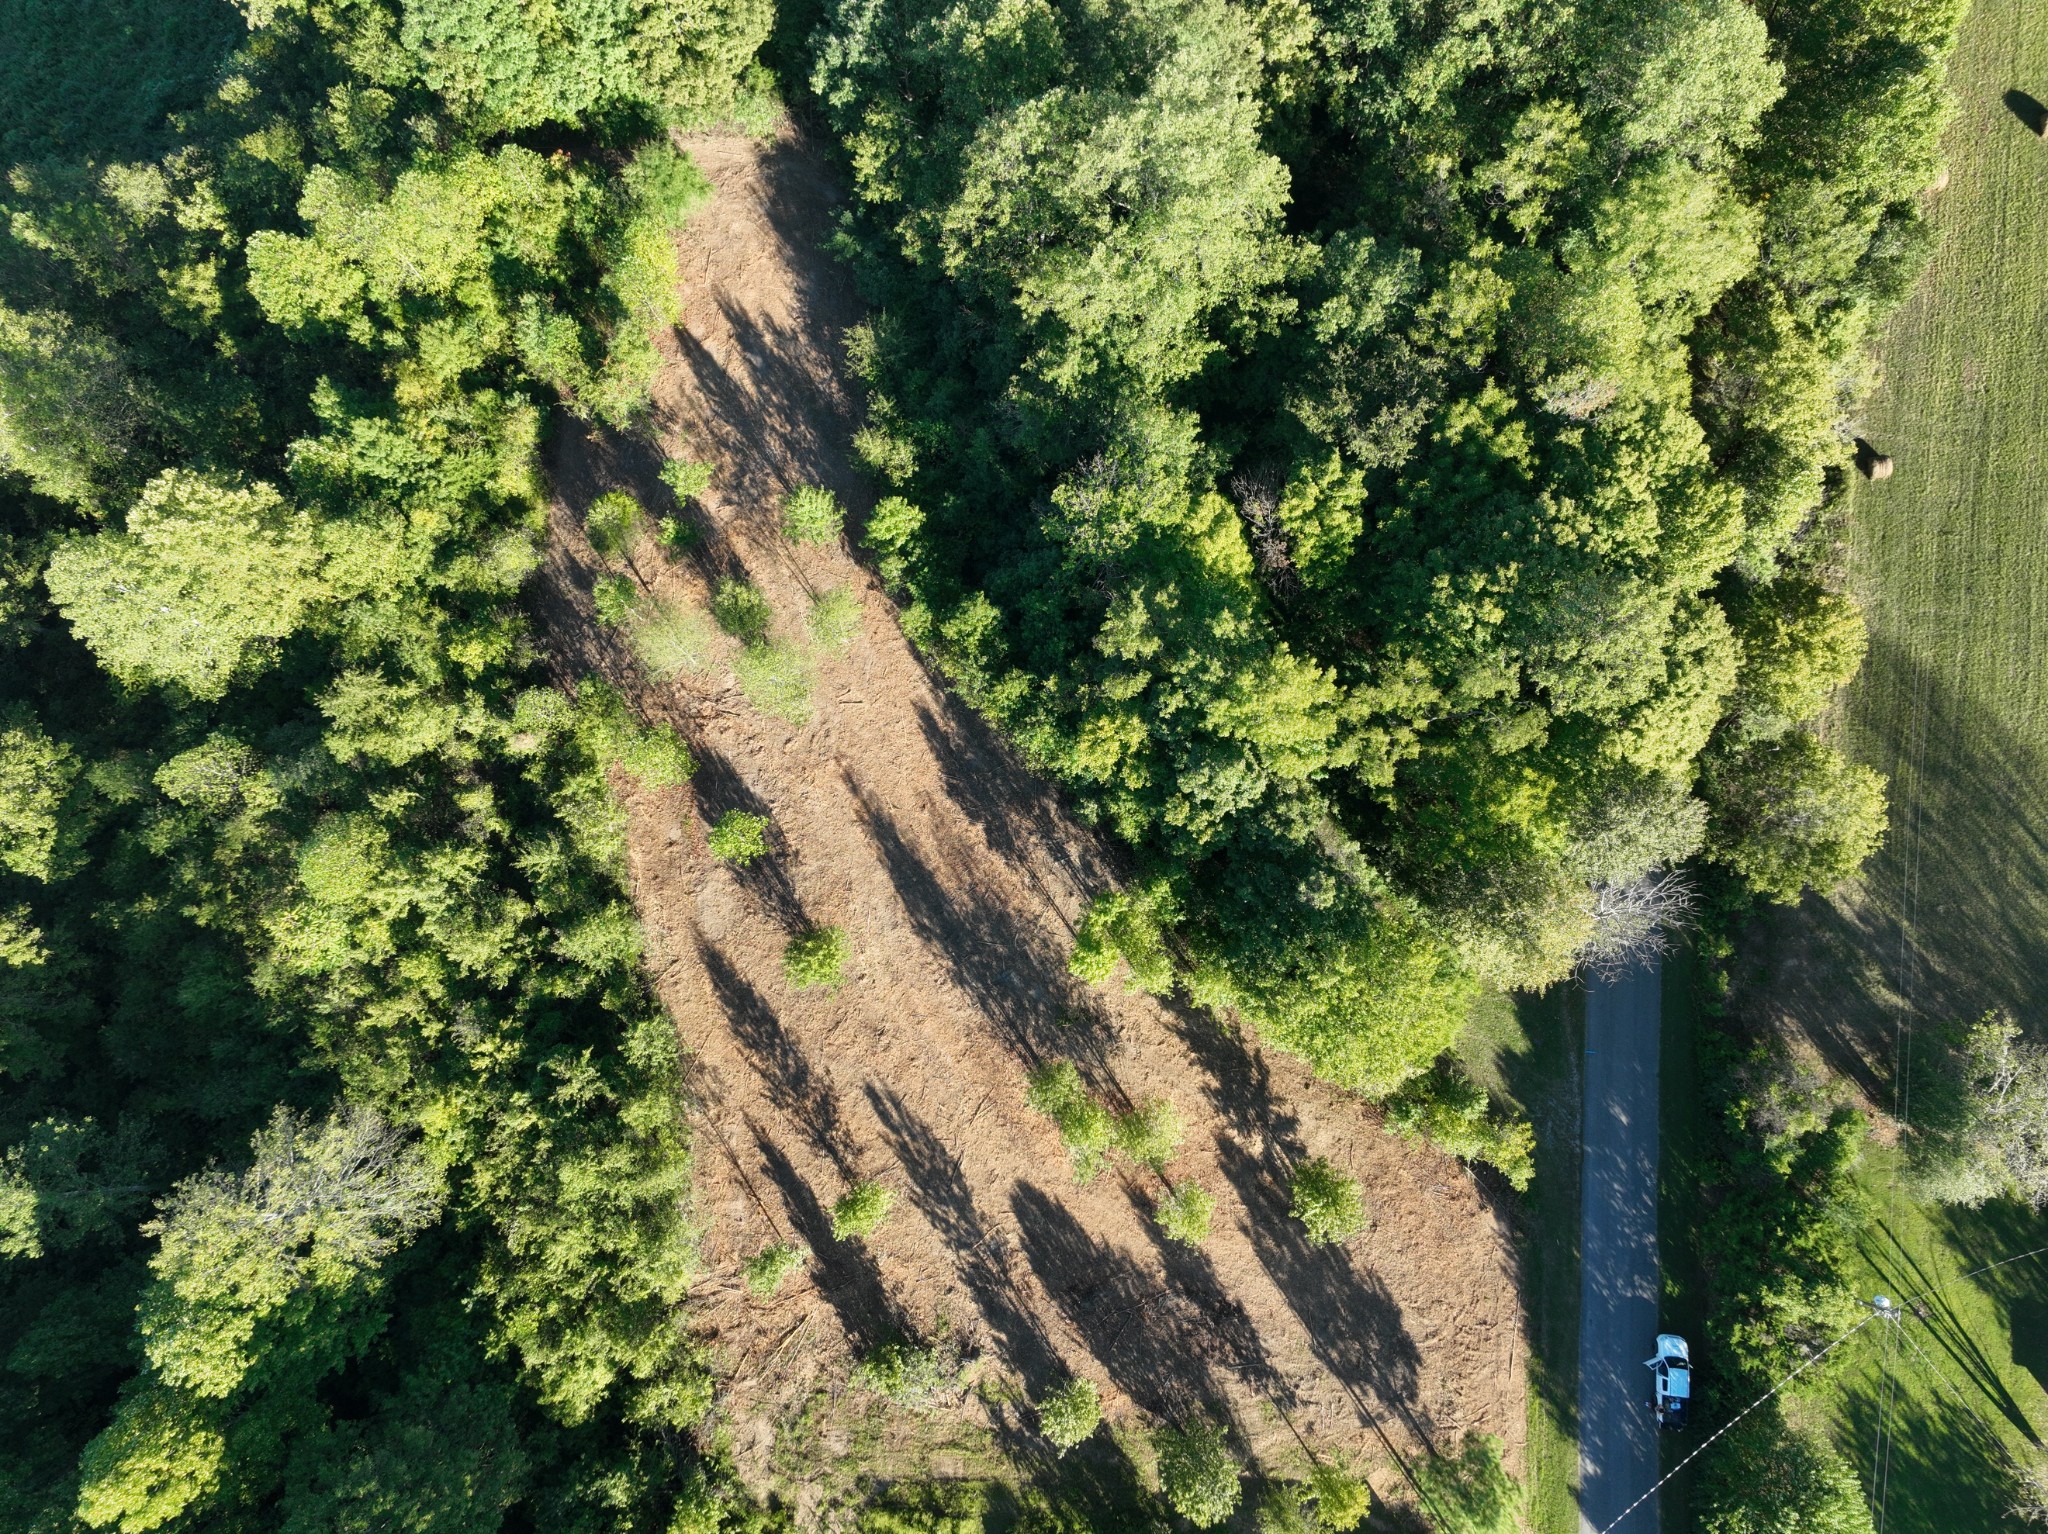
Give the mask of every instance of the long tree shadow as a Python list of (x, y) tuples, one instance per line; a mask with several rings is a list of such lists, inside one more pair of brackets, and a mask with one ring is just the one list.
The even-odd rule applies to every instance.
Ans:
[(1938, 1286), (1938, 1279), (1899, 1244), (1885, 1220), (1875, 1222), (1883, 1246), (1863, 1242), (1863, 1255), (1893, 1294), (1916, 1296), (1909, 1301), (1911, 1321), (1899, 1324), (1919, 1324), (1926, 1332), (1922, 1344), (1937, 1363), (1945, 1352), (1950, 1365), (2019, 1431), (2031, 1439), (2037, 1436), (2034, 1426), (2006, 1387), (1999, 1371)]
[(1312, 1247), (1291, 1215), (1286, 1193), (1289, 1169), (1276, 1147), (1257, 1158), (1229, 1140), (1219, 1144), (1219, 1165), (1243, 1204), (1248, 1235), (1260, 1262), (1302, 1326), (1318, 1359), (1344, 1387), (1368, 1425), (1379, 1428), (1381, 1412), (1398, 1415), (1418, 1442), (1432, 1447), (1432, 1431), (1417, 1402), (1421, 1360), (1397, 1302), (1379, 1278), (1358, 1268), (1343, 1247)]
[(1060, 1373), (1058, 1358), (1006, 1263), (1007, 1244), (1001, 1232), (989, 1227), (979, 1214), (973, 1194), (958, 1160), (930, 1128), (892, 1090), (870, 1083), (865, 1090), (906, 1174), (911, 1200), (952, 1250), (962, 1278), (1004, 1358), (1034, 1393)]
[(769, 820), (770, 854), (746, 865), (730, 867), (735, 880), (775, 923), (794, 934), (811, 926), (802, 901), (789, 877), (786, 860), (787, 849), (769, 806), (745, 782), (722, 754), (700, 745), (692, 751), (698, 765), (689, 782), (699, 816), (708, 827), (735, 810)]
[(1211, 1366), (1232, 1361), (1218, 1337), (1216, 1315), (1136, 1263), (1129, 1255), (1091, 1236), (1063, 1206), (1030, 1183), (1018, 1183), (1011, 1196), (1011, 1210), (1019, 1228), (1025, 1258), (1066, 1321), (1117, 1386), (1148, 1412), (1177, 1421), (1223, 1401)]
[(1964, 695), (1902, 646), (1874, 635), (1856, 712), (1855, 754), (1884, 772), (1892, 783), (1892, 822), (1884, 845), (1865, 869), (1856, 898), (1808, 896), (1795, 913), (1772, 913), (1752, 923), (1745, 937), (1744, 1005), (1768, 1005), (1812, 1040), (1833, 1070), (1850, 1078), (1876, 1103), (1892, 1102), (1893, 1044), (1901, 1018), (1967, 1019), (2001, 1007), (2034, 1032), (2048, 1016), (2048, 758), (2006, 723), (1998, 702)]
[(1247, 1388), (1286, 1407), (1296, 1403), (1293, 1388), (1273, 1364), (1248, 1310), (1227, 1292), (1209, 1255), (1203, 1249), (1167, 1238), (1154, 1219), (1152, 1206), (1138, 1188), (1126, 1181), (1124, 1188), (1133, 1211), (1150, 1237), (1168, 1283), (1209, 1315), (1219, 1357)]
[(2013, 1361), (2029, 1371), (2044, 1391), (2048, 1391), (2048, 1249), (2048, 1216), (2007, 1198), (1974, 1209), (1944, 1208), (1935, 1215), (1945, 1241), (1966, 1270), (1983, 1270), (1969, 1280), (2006, 1308)]
[(819, 1292), (832, 1307), (849, 1341), (859, 1352), (914, 1333), (907, 1315), (890, 1295), (875, 1261), (861, 1243), (834, 1239), (830, 1212), (783, 1152), (759, 1126), (749, 1123), (768, 1179), (781, 1193), (791, 1227), (813, 1253), (813, 1274)]
[(771, 1101), (810, 1138), (813, 1148), (832, 1161), (844, 1177), (853, 1180), (856, 1161), (852, 1140), (832, 1085), (780, 1023), (769, 1003), (715, 950), (700, 942), (697, 949), (717, 1000), (725, 1012), (733, 1032), (765, 1084)]
[[(1090, 1015), (1077, 985), (1066, 969), (1065, 955), (1006, 906), (969, 881), (950, 889), (919, 854), (891, 812), (850, 773), (843, 779), (859, 807), (864, 828), (882, 860), (914, 931), (948, 970), (952, 980), (986, 1016), (1020, 1059), (1031, 1065), (1053, 1056), (1081, 1053), (1080, 1064), (1098, 1087), (1116, 1091), (1099, 1038), (1091, 1030), (1060, 1026), (1062, 1014)], [(972, 868), (972, 858), (961, 858), (957, 866)]]

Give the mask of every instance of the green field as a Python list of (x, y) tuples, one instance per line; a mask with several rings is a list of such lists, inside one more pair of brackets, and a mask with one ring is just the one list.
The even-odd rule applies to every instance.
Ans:
[[(2048, 148), (2023, 125), (2012, 92), (2048, 99), (2048, 21), (2037, 0), (1977, 0), (1951, 73), (1959, 110), (1946, 141), (1953, 177), (1933, 210), (1940, 246), (1922, 286), (1881, 337), (1882, 382), (1865, 415), (1862, 435), (1896, 462), (1894, 478), (1852, 491), (1849, 577), (1871, 620), (1871, 655), (1838, 720), (1848, 748), (1892, 778), (1892, 833), (1860, 885), (1767, 925), (1747, 992), (1795, 1025), (1880, 1108), (1894, 1108), (1895, 1062), (1931, 1022), (2005, 1007), (2036, 1035), (2048, 1034), (2048, 259)], [(1879, 1219), (1863, 1242), (1868, 1287), (1896, 1292), (1950, 1283), (1911, 1338), (1859, 1346), (1825, 1411), (1887, 1511), (1886, 1530), (1963, 1534), (2011, 1526), (1992, 1489), (2005, 1441), (2048, 1432), (2041, 1326), (2048, 1317), (2048, 1261), (2020, 1264), (1978, 1281), (1954, 1282), (1963, 1270), (2048, 1240), (2048, 1221), (2014, 1208), (1967, 1216), (1918, 1210), (1894, 1193), (1890, 1153), (1876, 1150), (1863, 1180)], [(1888, 1365), (1898, 1388), (1882, 1436)]]

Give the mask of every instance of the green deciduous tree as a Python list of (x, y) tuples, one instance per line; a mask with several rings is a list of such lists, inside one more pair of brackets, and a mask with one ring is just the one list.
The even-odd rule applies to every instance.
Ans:
[(309, 518), (290, 509), (270, 485), (236, 487), (189, 472), (168, 470), (150, 483), (129, 511), (125, 528), (68, 542), (52, 557), (45, 579), (60, 610), (106, 669), (127, 682), (176, 687), (198, 699), (219, 698), (239, 678), (259, 668), (328, 592)]

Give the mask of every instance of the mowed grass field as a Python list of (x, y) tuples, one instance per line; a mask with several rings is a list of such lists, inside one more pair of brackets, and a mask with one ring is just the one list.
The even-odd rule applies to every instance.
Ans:
[[(1897, 1063), (1940, 1021), (2006, 1008), (2037, 1038), (2048, 1039), (2048, 147), (2022, 121), (2027, 96), (2048, 102), (2048, 11), (2039, 0), (1976, 0), (1950, 79), (1959, 107), (1946, 142), (1952, 181), (1933, 206), (1941, 244), (1923, 284), (1881, 337), (1882, 383), (1864, 415), (1864, 437), (1896, 462), (1892, 479), (1852, 489), (1850, 579), (1870, 618), (1872, 652), (1836, 723), (1847, 748), (1891, 777), (1893, 829), (1858, 885), (1761, 924), (1743, 987), (1747, 1009), (1775, 1012), (1886, 1113), (1896, 1112)], [(1887, 1534), (1971, 1534), (2013, 1526), (1995, 1487), (2004, 1453), (2048, 1432), (2048, 1257), (1963, 1280), (1965, 1271), (2048, 1241), (2048, 1220), (2011, 1206), (1973, 1214), (1916, 1208), (1896, 1191), (1894, 1154), (1877, 1146), (1862, 1179), (1877, 1220), (1865, 1236), (1862, 1285), (1896, 1295), (1945, 1285), (1897, 1337), (1866, 1332), (1828, 1395), (1807, 1404), (1831, 1422), (1884, 1509)]]

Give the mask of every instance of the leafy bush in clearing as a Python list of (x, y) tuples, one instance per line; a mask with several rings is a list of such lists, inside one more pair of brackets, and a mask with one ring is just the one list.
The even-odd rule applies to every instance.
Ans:
[(924, 1406), (949, 1383), (937, 1349), (904, 1342), (894, 1342), (877, 1347), (858, 1363), (853, 1373), (854, 1383), (899, 1405)]
[(634, 613), (638, 599), (638, 588), (629, 577), (617, 574), (599, 576), (593, 587), (593, 604), (598, 623), (609, 627), (624, 624)]
[(1155, 1211), (1155, 1221), (1168, 1238), (1187, 1245), (1198, 1245), (1210, 1235), (1215, 1203), (1213, 1196), (1194, 1182), (1184, 1182), (1170, 1187)]
[(809, 721), (813, 710), (813, 679), (809, 659), (793, 645), (775, 642), (748, 646), (734, 662), (734, 672), (747, 699), (758, 711), (799, 727)]
[(877, 1181), (864, 1181), (856, 1184), (834, 1204), (831, 1215), (833, 1236), (836, 1240), (865, 1239), (878, 1232), (893, 1208), (896, 1195)]
[(850, 955), (850, 946), (843, 928), (832, 926), (817, 928), (791, 939), (784, 949), (783, 964), (785, 980), (794, 990), (835, 989), (843, 982), (843, 971)]
[(1085, 1440), (1095, 1432), (1101, 1421), (1099, 1393), (1094, 1382), (1085, 1378), (1076, 1378), (1050, 1392), (1037, 1406), (1041, 1432), (1061, 1455)]
[(683, 673), (701, 673), (709, 667), (716, 639), (702, 613), (676, 604), (653, 602), (641, 605), (631, 621), (628, 640), (638, 660), (653, 680), (667, 681)]
[(808, 544), (828, 544), (836, 542), (843, 532), (844, 512), (829, 490), (816, 486), (805, 486), (793, 491), (785, 501), (783, 511), (783, 530), (793, 542)]
[(769, 818), (735, 809), (727, 812), (711, 827), (707, 835), (707, 846), (712, 855), (732, 865), (744, 867), (768, 854), (767, 831), (771, 823)]
[(1228, 1451), (1226, 1435), (1220, 1425), (1198, 1421), (1183, 1429), (1161, 1428), (1153, 1433), (1162, 1491), (1171, 1506), (1198, 1528), (1209, 1528), (1229, 1518), (1240, 1499), (1239, 1466)]
[(862, 607), (859, 597), (848, 587), (840, 586), (819, 594), (813, 601), (809, 623), (812, 638), (820, 646), (827, 649), (843, 649), (859, 634), (862, 622)]
[(786, 1281), (804, 1268), (810, 1256), (808, 1249), (799, 1244), (780, 1242), (768, 1246), (743, 1265), (743, 1278), (748, 1291), (757, 1298), (765, 1299), (774, 1296)]
[(1390, 1125), (1408, 1137), (1422, 1136), (1443, 1151), (1467, 1161), (1482, 1161), (1495, 1167), (1517, 1191), (1527, 1191), (1534, 1173), (1534, 1132), (1527, 1120), (1493, 1114), (1485, 1089), (1454, 1066), (1440, 1063), (1433, 1071), (1402, 1088), (1387, 1104)]
[(665, 462), (660, 471), (661, 478), (680, 503), (687, 505), (709, 489), (715, 479), (715, 466), (708, 462), (674, 459)]
[(1160, 1171), (1178, 1148), (1185, 1135), (1183, 1122), (1176, 1108), (1165, 1098), (1153, 1098), (1115, 1117), (1112, 1133), (1115, 1148), (1141, 1165)]
[(1060, 1061), (1043, 1066), (1029, 1075), (1026, 1095), (1027, 1105), (1055, 1122), (1070, 1156), (1077, 1181), (1086, 1184), (1102, 1170), (1114, 1136), (1114, 1122), (1107, 1109), (1091, 1097), (1072, 1062)]
[(585, 534), (594, 551), (604, 557), (613, 557), (625, 552), (629, 547), (640, 516), (640, 506), (631, 495), (622, 491), (611, 491), (597, 497), (586, 511), (584, 521)]
[(748, 645), (756, 645), (765, 642), (773, 616), (772, 608), (764, 594), (756, 587), (741, 579), (729, 578), (720, 582), (713, 595), (711, 609), (714, 619), (724, 631)]
[(662, 550), (672, 554), (681, 553), (700, 545), (703, 531), (693, 519), (685, 515), (672, 515), (660, 517), (656, 525), (656, 539)]
[(1303, 1225), (1306, 1239), (1314, 1246), (1341, 1243), (1366, 1230), (1368, 1222), (1358, 1181), (1339, 1171), (1327, 1158), (1318, 1157), (1302, 1163), (1294, 1172), (1291, 1184), (1291, 1212)]
[(1370, 1512), (1372, 1504), (1370, 1488), (1364, 1479), (1335, 1462), (1320, 1461), (1312, 1466), (1306, 1490), (1314, 1500), (1317, 1523), (1322, 1527), (1342, 1534), (1357, 1527)]

